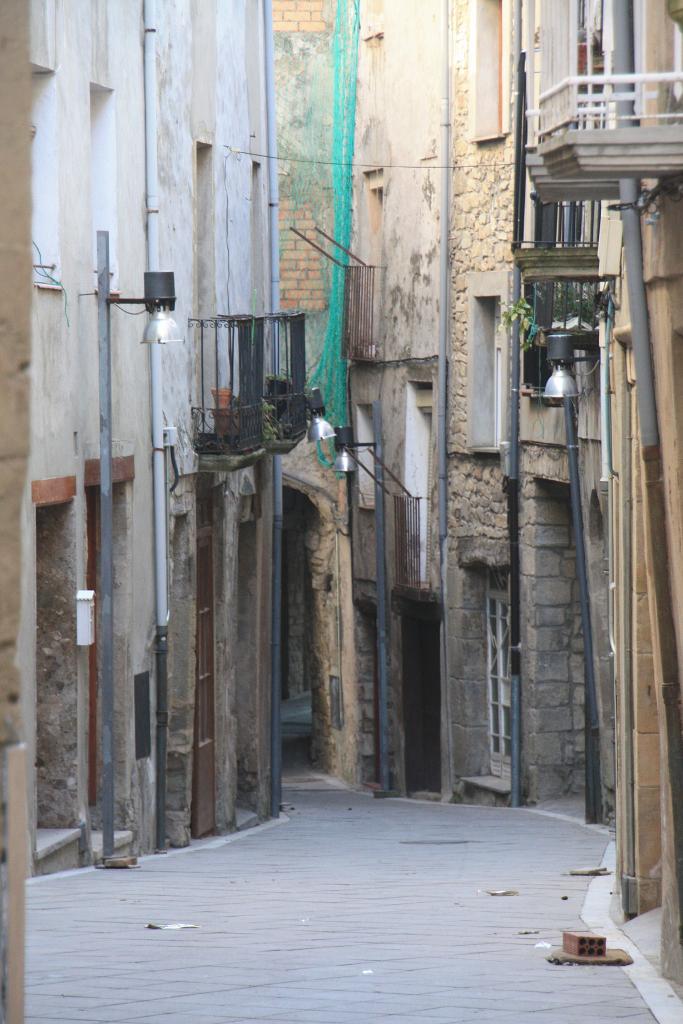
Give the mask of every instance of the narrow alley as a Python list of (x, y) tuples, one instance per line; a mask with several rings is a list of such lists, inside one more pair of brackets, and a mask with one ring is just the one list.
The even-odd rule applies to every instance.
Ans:
[[(541, 1024), (627, 1020), (636, 1024), (655, 1021), (622, 968), (551, 966), (539, 941), (559, 945), (562, 929), (578, 927), (588, 879), (568, 876), (573, 867), (599, 864), (609, 838), (608, 832), (535, 812), (399, 800), (375, 800), (314, 776), (285, 790), (286, 819), (238, 835), (201, 841), (189, 850), (142, 859), (139, 870), (89, 870), (38, 879), (28, 887), (29, 925), (27, 1020), (35, 1024), (62, 1021), (174, 1024), (267, 1021), (271, 1024), (411, 1022)], [(147, 924), (194, 924), (197, 929), (176, 931), (148, 930)], [(495, 898), (485, 890), (518, 889), (516, 896)]]

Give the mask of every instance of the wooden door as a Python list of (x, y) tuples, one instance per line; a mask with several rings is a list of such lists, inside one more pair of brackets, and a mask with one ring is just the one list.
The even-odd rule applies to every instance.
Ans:
[(205, 835), (215, 830), (215, 716), (214, 693), (214, 607), (212, 513), (211, 499), (207, 498), (198, 504), (197, 513), (196, 601), (197, 609), (196, 634), (196, 678), (191, 826), (192, 835), (196, 837)]
[(440, 675), (439, 623), (405, 616), (402, 620), (403, 674), (403, 718), (404, 722), (406, 787), (409, 793), (425, 791), (438, 794), (441, 788), (440, 720), (441, 716)]

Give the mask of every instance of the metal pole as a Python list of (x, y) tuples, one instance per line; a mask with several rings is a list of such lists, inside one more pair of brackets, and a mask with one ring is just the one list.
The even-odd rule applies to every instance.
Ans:
[(594, 661), (594, 656), (582, 514), (578, 461), (578, 449), (573, 400), (565, 397), (564, 409), (570, 484), (570, 493), (576, 557), (576, 568), (579, 590), (584, 652), (585, 682), (585, 730), (586, 740), (585, 763), (586, 776), (585, 813), (587, 823), (594, 823), (601, 820), (601, 799), (599, 729)]
[(383, 482), (382, 411), (380, 401), (374, 401), (372, 406), (373, 430), (375, 441), (374, 455), (375, 485), (375, 537), (376, 561), (377, 627), (378, 677), (379, 735), (380, 785), (383, 792), (389, 792), (391, 788), (391, 778), (389, 760), (388, 683), (388, 661), (387, 650), (388, 642), (386, 588), (384, 487)]
[(97, 231), (98, 278), (98, 296), (99, 399), (100, 413), (100, 574), (98, 651), (100, 658), (101, 685), (102, 775), (101, 801), (103, 836), (103, 858), (105, 862), (114, 855), (114, 694), (113, 671), (113, 527), (111, 338), (110, 319), (109, 234), (105, 231)]
[[(271, 622), (271, 816), (278, 817), (280, 812), (282, 779), (281, 697), (282, 597), (283, 518), (282, 456), (273, 455), (273, 512)], [(272, 0), (264, 0), (264, 38), (265, 60), (268, 171), (269, 193), (270, 289), (270, 307), (272, 313), (278, 313), (280, 305), (279, 238), (279, 191), (277, 149), (277, 132), (274, 63), (274, 42)], [(276, 328), (273, 349), (273, 373), (279, 373), (279, 345)]]
[(452, 792), (453, 757), (452, 752), (452, 726), (450, 714), (449, 670), (448, 659), (448, 595), (447, 584), (448, 562), (448, 479), (447, 424), (450, 291), (450, 269), (449, 246), (451, 187), (450, 153), (451, 137), (450, 70), (450, 0), (442, 0), (442, 77), (441, 134), (440, 290), (439, 311), (439, 339), (437, 379), (437, 453), (438, 475), (438, 527), (441, 612), (440, 649), (440, 671), (443, 696), (442, 705), (445, 720), (441, 732), (446, 739), (447, 770), (442, 773), (448, 794)]
[[(149, 346), (151, 406), (155, 606), (156, 629), (155, 648), (156, 704), (156, 741), (155, 846), (158, 852), (166, 850), (166, 773), (168, 722), (168, 692), (167, 669), (168, 643), (168, 576), (166, 462), (163, 431), (163, 391), (161, 346), (154, 344)], [(147, 270), (159, 270), (159, 215), (157, 137), (156, 26), (156, 0), (144, 0), (144, 81), (147, 241)]]
[[(519, 521), (519, 476), (520, 448), (519, 415), (521, 356), (520, 321), (515, 320), (512, 327), (510, 403), (510, 444), (507, 491), (510, 570), (510, 659), (511, 681), (511, 807), (520, 807), (523, 803), (521, 757), (522, 738), (521, 647)], [(526, 184), (525, 156), (526, 128), (525, 108), (526, 86), (525, 53), (519, 52), (517, 71), (515, 197), (514, 223), (515, 241), (520, 241), (523, 233)], [(522, 280), (520, 267), (515, 265), (513, 272), (513, 304), (522, 296)], [(516, 45), (521, 41), (521, 20), (516, 26)]]

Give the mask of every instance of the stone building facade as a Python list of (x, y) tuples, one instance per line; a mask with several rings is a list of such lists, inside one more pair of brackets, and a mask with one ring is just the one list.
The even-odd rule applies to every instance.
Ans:
[[(156, 65), (159, 252), (162, 268), (175, 271), (176, 317), (184, 339), (165, 347), (161, 356), (163, 418), (177, 467), (177, 479), (166, 447), (169, 623), (169, 706), (166, 809), (167, 841), (184, 846), (193, 834), (234, 829), (239, 808), (264, 818), (270, 810), (269, 669), (272, 495), (270, 458), (233, 471), (198, 458), (193, 449), (191, 409), (201, 402), (198, 330), (188, 324), (188, 317), (264, 312), (268, 301), (267, 180), (262, 158), (266, 144), (263, 48), (262, 6), (181, 1), (156, 5)], [(33, 380), (29, 477), (22, 508), (25, 549), (19, 658), (24, 689), (32, 866), (36, 873), (90, 862), (98, 857), (101, 822), (101, 668), (96, 646), (76, 646), (76, 591), (99, 590), (99, 489), (97, 317), (95, 231), (109, 230), (113, 297), (140, 296), (146, 267), (147, 213), (145, 167), (144, 5), (31, 0), (33, 254)], [(139, 854), (155, 849), (157, 686), (155, 647), (154, 553), (149, 346), (140, 344), (145, 321), (125, 305), (112, 307), (114, 568), (115, 820), (117, 849)], [(206, 772), (200, 776), (199, 748), (210, 749)], [(206, 699), (198, 712), (199, 662)]]
[(21, 608), (22, 553), (21, 506), (27, 472), (29, 437), (30, 321), (30, 142), (27, 127), (30, 118), (28, 54), (29, 22), (26, 4), (12, 0), (0, 9), (0, 44), (4, 53), (0, 73), (0, 205), (3, 227), (0, 249), (1, 282), (0, 287), (0, 535), (0, 562), (3, 582), (0, 594), (0, 864), (0, 919), (2, 923), (0, 938), (0, 1019), (15, 1024), (23, 1022), (24, 978), (24, 881), (26, 870), (26, 827), (25, 794), (27, 766), (22, 700), (23, 681), (17, 666), (17, 640)]

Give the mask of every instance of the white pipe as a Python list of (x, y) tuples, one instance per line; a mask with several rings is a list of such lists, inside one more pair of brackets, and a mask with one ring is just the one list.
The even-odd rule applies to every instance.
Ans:
[[(283, 492), (281, 455), (273, 455), (273, 530), (272, 553), (271, 630), (271, 813), (274, 818), (279, 815), (281, 796), (281, 643), (282, 625), (281, 608), (283, 529)], [(272, 0), (264, 0), (263, 10), (265, 69), (269, 198), (270, 284), (270, 311), (277, 314), (280, 306), (279, 240), (279, 190), (277, 148), (277, 128), (275, 86), (275, 68)], [(275, 373), (279, 372), (278, 330), (274, 334), (273, 368)]]
[[(156, 849), (161, 851), (166, 849), (166, 768), (168, 725), (167, 639), (168, 609), (167, 499), (166, 488), (166, 462), (163, 431), (163, 392), (161, 348), (157, 343), (149, 346), (152, 454), (155, 610), (156, 624), (155, 664), (156, 702), (156, 819), (155, 823)], [(147, 271), (159, 271), (159, 237), (158, 220), (159, 212), (157, 146), (156, 7), (156, 0), (144, 0), (144, 79), (146, 206), (147, 218)]]
[(450, 708), (448, 650), (447, 568), (448, 564), (448, 508), (447, 403), (449, 337), (450, 281), (449, 237), (451, 192), (450, 151), (451, 134), (450, 87), (450, 0), (442, 0), (442, 83), (440, 156), (441, 164), (440, 267), (439, 326), (437, 409), (438, 503), (438, 520), (441, 605), (442, 610), (440, 663), (442, 694), (442, 735), (445, 739), (447, 766), (443, 775), (442, 788), (447, 796), (451, 796), (453, 767), (452, 748), (452, 728)]
[[(151, 409), (151, 423), (153, 454), (153, 484), (156, 626), (166, 628), (168, 620), (166, 472), (163, 430), (162, 376), (161, 351), (160, 345), (150, 345)], [(147, 268), (150, 272), (159, 270), (159, 233), (158, 223), (159, 209), (158, 186), (157, 140), (156, 19), (156, 0), (144, 0), (144, 86), (146, 195), (147, 217)]]

